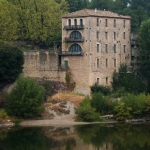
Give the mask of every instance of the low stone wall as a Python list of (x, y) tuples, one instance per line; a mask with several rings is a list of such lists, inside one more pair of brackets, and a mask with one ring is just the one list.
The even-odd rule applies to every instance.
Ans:
[(43, 78), (48, 80), (59, 81), (64, 81), (64, 76), (65, 72), (59, 71), (58, 64), (58, 56), (55, 52), (47, 51), (41, 51), (32, 50), (28, 51), (24, 51), (24, 59), (23, 74), (24, 76), (38, 78)]

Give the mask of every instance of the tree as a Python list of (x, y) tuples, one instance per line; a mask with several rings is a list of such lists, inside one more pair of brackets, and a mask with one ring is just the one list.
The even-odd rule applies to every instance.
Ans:
[(142, 23), (140, 27), (139, 33), (139, 37), (138, 39), (140, 47), (139, 60), (140, 60), (141, 64), (138, 69), (139, 72), (142, 77), (146, 80), (147, 84), (147, 89), (148, 91), (146, 92), (150, 92), (150, 19), (149, 19), (146, 21), (142, 22)]
[[(25, 0), (21, 0), (23, 1), (17, 0), (8, 0), (16, 9), (17, 7), (18, 26), (18, 38), (21, 40), (26, 40), (31, 42), (32, 46), (34, 46), (34, 43), (41, 43), (39, 42), (47, 43), (47, 40), (51, 39), (50, 40), (52, 41), (49, 42), (50, 44), (54, 42), (56, 37), (59, 38), (57, 37), (61, 38), (61, 15), (67, 12), (67, 3), (63, 0), (58, 4), (53, 0), (29, 0), (31, 1)], [(54, 39), (51, 37), (55, 37)]]
[(87, 4), (86, 0), (72, 0), (74, 1), (70, 0), (66, 0), (69, 6), (69, 12), (72, 12), (83, 9), (84, 8), (86, 8), (86, 4)]
[(20, 76), (16, 82), (16, 85), (12, 88), (11, 92), (7, 94), (5, 102), (6, 108), (6, 110), (9, 115), (26, 118), (28, 117), (32, 117), (40, 115), (43, 110), (42, 104), (44, 100), (44, 96), (45, 92), (44, 87), (38, 85), (38, 84), (34, 79), (21, 76)]
[(15, 81), (21, 72), (22, 72), (24, 60), (23, 56), (23, 52), (20, 50), (18, 48), (7, 45), (0, 43), (0, 82), (10, 82)]
[(126, 92), (133, 93), (137, 93), (135, 94), (143, 92), (146, 90), (145, 83), (142, 79), (136, 72), (132, 71), (133, 72), (128, 72), (127, 67), (126, 65), (122, 64), (119, 69), (118, 72), (114, 71), (112, 79), (112, 86), (114, 91), (116, 91), (122, 88), (124, 88)]
[(10, 41), (14, 40), (18, 38), (17, 31), (18, 24), (16, 12), (16, 7), (15, 7), (10, 3), (6, 1), (8, 0), (0, 0), (0, 9), (1, 7), (0, 14), (0, 41)]

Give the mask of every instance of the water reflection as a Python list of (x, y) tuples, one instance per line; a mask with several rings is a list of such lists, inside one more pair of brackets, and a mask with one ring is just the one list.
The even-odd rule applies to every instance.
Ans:
[(150, 150), (150, 128), (149, 124), (134, 125), (128, 124), (103, 125), (95, 124), (97, 125), (86, 125), (73, 127), (59, 128), (48, 127), (34, 128), (13, 128), (8, 130), (6, 129), (0, 129), (0, 150), (86, 150), (141, 150)]

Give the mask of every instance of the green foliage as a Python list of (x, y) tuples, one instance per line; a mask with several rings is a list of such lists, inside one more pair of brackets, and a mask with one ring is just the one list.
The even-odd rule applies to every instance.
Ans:
[(127, 66), (123, 64), (122, 63), (118, 71), (119, 72), (114, 71), (112, 79), (113, 80), (112, 82), (112, 86), (114, 91), (121, 90), (119, 89), (124, 88), (125, 91), (131, 93), (141, 93), (145, 91), (146, 90), (146, 86), (144, 81), (134, 72), (128, 72), (127, 70)]
[(39, 86), (37, 82), (33, 79), (32, 78), (28, 78), (20, 76), (17, 81), (15, 86), (12, 88), (11, 92), (7, 94), (5, 102), (6, 104), (6, 110), (8, 114), (13, 116), (26, 118), (28, 117), (32, 117), (40, 115), (43, 110), (42, 104), (44, 99), (44, 94), (45, 92), (43, 87)]
[[(7, 3), (15, 8), (16, 12), (15, 15), (17, 19), (16, 19), (17, 24), (13, 24), (15, 29), (16, 27), (17, 29), (17, 33), (18, 37), (17, 37), (19, 40), (31, 42), (32, 48), (34, 48), (34, 43), (50, 45), (56, 40), (61, 40), (61, 27), (62, 29), (61, 22), (61, 16), (65, 13), (67, 12), (67, 4), (65, 0), (61, 0), (59, 4), (53, 0), (29, 0), (31, 1), (25, 0), (8, 0)], [(9, 9), (7, 11), (3, 13), (3, 16), (7, 16), (7, 12)], [(1, 5), (1, 8), (3, 8), (5, 3)], [(13, 14), (13, 8), (10, 13)], [(11, 22), (11, 20), (6, 22)]]
[(10, 41), (14, 40), (18, 38), (17, 31), (18, 23), (17, 18), (17, 14), (16, 16), (17, 11), (15, 7), (10, 3), (6, 0), (0, 0), (0, 9), (1, 7), (0, 16), (0, 41)]
[(95, 108), (91, 107), (91, 100), (88, 98), (86, 98), (82, 101), (84, 102), (81, 102), (79, 106), (76, 111), (76, 112), (78, 116), (78, 120), (81, 121), (92, 122), (96, 121), (100, 121), (100, 119), (99, 115), (100, 117), (99, 113), (95, 112)]
[(102, 114), (108, 114), (113, 112), (113, 109), (115, 105), (115, 101), (114, 103), (113, 101), (110, 97), (104, 96), (102, 93), (98, 92), (100, 93), (95, 93), (92, 95), (92, 99), (91, 103), (92, 107), (93, 107), (97, 110), (96, 111), (101, 113)]
[(128, 91), (127, 93), (124, 87), (119, 88), (121, 89), (117, 89), (117, 91), (112, 92), (112, 95), (111, 93), (110, 97), (115, 98), (122, 98), (120, 97), (124, 96), (128, 94)]
[(10, 82), (15, 81), (21, 72), (22, 72), (24, 60), (23, 56), (23, 52), (20, 50), (18, 48), (7, 45), (5, 45), (2, 43), (0, 43), (0, 82)]
[(133, 94), (129, 94), (127, 95), (123, 97), (122, 96), (122, 100), (125, 104), (127, 108), (128, 107), (132, 108), (132, 111), (131, 111), (133, 115), (140, 115), (144, 113), (145, 109), (146, 101), (146, 97), (148, 97), (144, 94), (135, 95)]
[(119, 105), (115, 106), (115, 114), (116, 112), (115, 116), (116, 120), (121, 121), (123, 121), (130, 118), (131, 117), (130, 112), (132, 109), (131, 108), (126, 106), (124, 102), (120, 102)]
[(147, 84), (147, 91), (149, 94), (150, 90), (150, 56), (149, 58), (150, 54), (150, 19), (147, 20), (143, 22), (142, 23), (140, 27), (139, 33), (139, 37), (138, 39), (140, 47), (139, 59), (141, 64), (140, 65), (138, 69), (139, 72), (142, 78), (145, 79), (145, 80)]
[(0, 109), (0, 119), (6, 119), (8, 116), (5, 110), (4, 109)]
[(100, 92), (105, 95), (109, 95), (111, 92), (111, 91), (110, 87), (106, 86), (100, 85), (97, 83), (96, 83), (92, 86), (91, 87), (91, 92), (94, 93)]

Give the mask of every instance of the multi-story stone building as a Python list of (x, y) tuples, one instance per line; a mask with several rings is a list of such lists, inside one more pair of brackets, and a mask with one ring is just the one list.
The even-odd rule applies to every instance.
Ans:
[(75, 92), (81, 92), (85, 94), (89, 94), (90, 90), (90, 86), (97, 82), (103, 85), (111, 85), (112, 77), (113, 72), (119, 68), (120, 64), (124, 63), (128, 65), (130, 64), (130, 27), (131, 29), (130, 20), (130, 16), (125, 16), (114, 13), (109, 11), (92, 10), (85, 9), (71, 13), (62, 16), (62, 51), (59, 55), (59, 64), (65, 68), (69, 67), (72, 74), (73, 79), (76, 83)]

